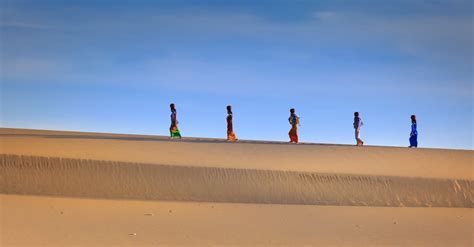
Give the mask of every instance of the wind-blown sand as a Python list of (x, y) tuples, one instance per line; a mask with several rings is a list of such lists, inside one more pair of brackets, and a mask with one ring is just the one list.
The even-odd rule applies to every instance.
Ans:
[(415, 149), (388, 147), (363, 147), (309, 144), (291, 145), (285, 143), (245, 141), (230, 144), (218, 139), (185, 138), (171, 141), (164, 137), (151, 136), (10, 129), (0, 129), (0, 161), (1, 245), (54, 246), (87, 245), (101, 246), (172, 245), (255, 245), (376, 246), (380, 245), (407, 246), (472, 246), (474, 206), (472, 150)]

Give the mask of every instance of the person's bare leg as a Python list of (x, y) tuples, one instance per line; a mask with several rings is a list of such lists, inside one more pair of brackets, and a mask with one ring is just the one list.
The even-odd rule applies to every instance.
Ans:
[(358, 129), (355, 129), (355, 133), (356, 145), (359, 146), (360, 146), (359, 131)]

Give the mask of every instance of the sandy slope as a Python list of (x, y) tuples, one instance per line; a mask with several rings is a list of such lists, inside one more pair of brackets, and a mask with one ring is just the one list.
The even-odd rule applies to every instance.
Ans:
[(272, 142), (254, 142), (226, 143), (221, 140), (188, 138), (170, 142), (165, 137), (10, 129), (0, 129), (0, 218), (1, 226), (0, 242), (2, 246), (154, 246), (232, 245), (237, 246), (259, 245), (304, 246), (473, 246), (473, 151), (465, 150), (414, 149), (386, 147), (362, 147), (311, 144), (295, 145)]
[(182, 166), (105, 161), (9, 155), (0, 154), (0, 173), (9, 175), (0, 178), (0, 193), (15, 194), (50, 195), (59, 196), (97, 198), (188, 201), (288, 204), (337, 205), (444, 207), (472, 207), (474, 203), (473, 180), (362, 175), (330, 174), (290, 171), (283, 171), (210, 167)]
[(55, 131), (43, 131), (0, 128), (0, 153), (53, 157), (146, 163), (169, 165), (233, 168), (244, 168), (269, 170), (302, 171), (328, 173), (336, 173), (417, 177), (438, 178), (472, 179), (474, 175), (472, 168), (474, 152), (466, 150), (420, 149), (414, 149), (390, 147), (360, 147), (340, 145), (291, 145), (286, 143), (266, 142), (253, 142), (227, 143), (223, 140), (186, 138), (179, 140), (170, 141), (166, 137), (73, 132)]

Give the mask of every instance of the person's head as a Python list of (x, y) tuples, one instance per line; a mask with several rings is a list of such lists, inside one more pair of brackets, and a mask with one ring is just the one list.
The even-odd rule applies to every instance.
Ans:
[(411, 119), (412, 123), (416, 123), (416, 116), (415, 115), (411, 115)]
[(226, 110), (227, 108), (227, 113), (230, 114), (232, 114), (232, 106), (231, 105), (227, 105)]
[(171, 112), (175, 112), (176, 110), (175, 104), (173, 102), (172, 104), (171, 102), (170, 107)]
[(294, 114), (295, 113), (295, 109), (293, 108), (291, 108), (290, 111), (291, 114)]
[(359, 116), (359, 112), (354, 112), (354, 116), (357, 117)]

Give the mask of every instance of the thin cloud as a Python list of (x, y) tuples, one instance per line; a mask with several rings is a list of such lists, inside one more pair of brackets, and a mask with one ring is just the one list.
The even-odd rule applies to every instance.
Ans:
[[(234, 84), (236, 93), (250, 91), (255, 87), (278, 94), (290, 85), (298, 84), (307, 88), (316, 85), (312, 91), (325, 91), (317, 88), (320, 82), (332, 83), (328, 87), (341, 87), (355, 80), (369, 88), (380, 81), (384, 81), (386, 85), (407, 85), (415, 80), (403, 76), (408, 70), (412, 77), (417, 73), (396, 63), (397, 70), (389, 71), (397, 81), (389, 81), (393, 78), (383, 78), (383, 65), (368, 63), (367, 59), (378, 52), (393, 54), (419, 60), (416, 69), (423, 68), (425, 72), (446, 66), (461, 64), (460, 68), (466, 70), (472, 62), (472, 25), (470, 16), (460, 16), (454, 17), (437, 14), (408, 16), (398, 15), (387, 17), (369, 12), (341, 10), (314, 11), (308, 18), (290, 22), (265, 18), (257, 14), (203, 10), (146, 11), (140, 12), (133, 9), (124, 13), (95, 13), (78, 7), (78, 16), (86, 16), (88, 20), (83, 22), (83, 18), (72, 18), (73, 22), (61, 22), (55, 16), (35, 17), (43, 21), (35, 24), (21, 19), (6, 25), (43, 28), (50, 27), (47, 23), (59, 23), (63, 26), (69, 26), (68, 31), (44, 32), (42, 36), (66, 37), (79, 47), (84, 39), (90, 47), (86, 52), (91, 55), (77, 54), (69, 58), (59, 52), (53, 56), (34, 54), (21, 57), (2, 57), (3, 69), (8, 78), (25, 80), (39, 78), (57, 81), (91, 83), (116, 83), (170, 87), (182, 90), (196, 91), (225, 92), (225, 87), (219, 85)], [(261, 63), (250, 63), (245, 60), (234, 61), (224, 55), (215, 60), (211, 58), (196, 58), (196, 54), (192, 55), (203, 44), (216, 44), (216, 40), (231, 41), (237, 40), (244, 41), (236, 47), (256, 44), (252, 51), (261, 56)], [(124, 66), (109, 57), (115, 53), (109, 47), (124, 40), (125, 49), (133, 48), (138, 44), (145, 47), (155, 47), (165, 51), (160, 59), (139, 59)], [(345, 61), (346, 53), (357, 61), (368, 64), (372, 69), (360, 72)], [(9, 50), (21, 50), (14, 41), (16, 33), (12, 32), (6, 43)], [(333, 69), (321, 69), (327, 61), (334, 63)], [(64, 42), (60, 45), (72, 51), (75, 47)], [(292, 63), (313, 64), (301, 69)], [(427, 79), (440, 87), (447, 83)], [(276, 62), (280, 62), (273, 72), (270, 68)], [(31, 46), (35, 46), (37, 41), (32, 39)], [(172, 46), (177, 41), (184, 45)]]
[(33, 29), (49, 29), (54, 28), (53, 26), (44, 24), (28, 22), (7, 21), (6, 21), (2, 22), (0, 22), (0, 27), (5, 28), (14, 28)]

